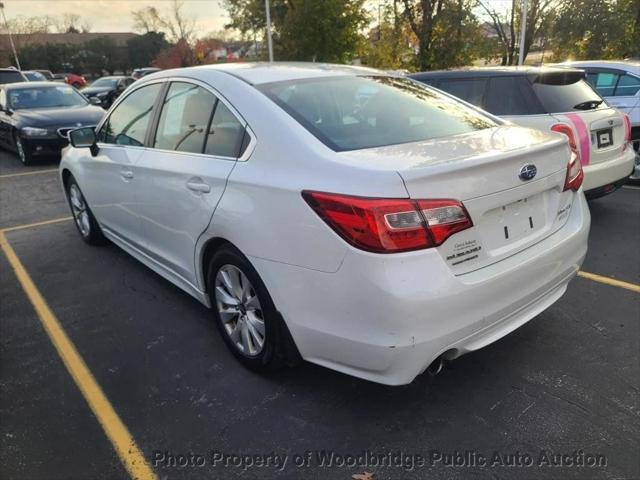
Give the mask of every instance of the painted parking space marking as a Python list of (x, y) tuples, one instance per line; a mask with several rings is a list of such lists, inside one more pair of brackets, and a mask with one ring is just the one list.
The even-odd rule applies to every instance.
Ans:
[(0, 232), (9, 232), (47, 225), (64, 222), (68, 221), (73, 219), (73, 217), (69, 216), (55, 219), (38, 222), (28, 224), (24, 224), (0, 229)]
[(113, 446), (120, 460), (133, 480), (157, 480), (156, 476), (146, 461), (135, 441), (107, 398), (91, 372), (80, 355), (43, 297), (37, 288), (7, 239), (4, 232), (0, 230), (0, 247), (7, 258), (20, 284), (35, 310), (41, 323), (65, 366), (93, 412)]
[(52, 169), (38, 170), (18, 173), (6, 174), (0, 175), (0, 179), (5, 178), (10, 178), (24, 176), (40, 174), (58, 172), (58, 171), (57, 167), (56, 169)]
[(632, 291), (640, 294), (640, 285), (635, 284), (628, 282), (623, 281), (612, 278), (591, 273), (582, 271), (579, 271), (577, 275), (584, 278), (600, 283)]
[(623, 189), (636, 190), (640, 190), (640, 186), (630, 185), (623, 185), (622, 187)]

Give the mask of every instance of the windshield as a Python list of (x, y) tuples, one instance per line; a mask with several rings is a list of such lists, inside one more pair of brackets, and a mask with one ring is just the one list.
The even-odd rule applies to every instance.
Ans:
[(38, 72), (23, 72), (23, 73), (27, 78), (30, 81), (47, 81), (46, 77)]
[(83, 96), (76, 92), (72, 87), (64, 85), (53, 86), (12, 89), (7, 92), (9, 105), (13, 110), (26, 109), (49, 108), (60, 107), (68, 107), (86, 105), (87, 103)]
[(352, 150), (407, 143), (460, 134), (496, 126), (494, 121), (459, 102), (408, 79), (382, 76), (362, 77), (342, 77), (315, 79), (305, 79), (267, 84), (257, 87), (326, 145), (336, 151)]
[(535, 93), (538, 99), (547, 113), (558, 113), (589, 110), (600, 108), (609, 108), (601, 97), (596, 93), (588, 83), (583, 80), (565, 84), (534, 82), (533, 87)]
[(91, 86), (94, 87), (107, 87), (112, 88), (110, 87), (115, 87), (118, 81), (118, 79), (108, 78), (100, 78), (92, 83)]

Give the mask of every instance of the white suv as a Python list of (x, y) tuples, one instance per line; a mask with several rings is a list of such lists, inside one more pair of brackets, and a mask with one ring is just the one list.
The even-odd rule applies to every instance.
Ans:
[(636, 154), (636, 165), (634, 173), (631, 178), (640, 181), (640, 62), (636, 61), (575, 61), (563, 63), (558, 65), (578, 68), (586, 72), (586, 79), (606, 101), (610, 105), (626, 113), (630, 119), (632, 130), (632, 140)]
[(545, 131), (555, 131), (568, 135), (570, 143), (578, 151), (584, 170), (584, 189), (587, 197), (594, 198), (613, 192), (625, 182), (634, 169), (634, 153), (630, 143), (631, 127), (628, 116), (608, 105), (584, 80), (584, 71), (566, 68), (504, 67), (426, 72), (410, 75), (414, 79), (434, 86), (516, 124)]

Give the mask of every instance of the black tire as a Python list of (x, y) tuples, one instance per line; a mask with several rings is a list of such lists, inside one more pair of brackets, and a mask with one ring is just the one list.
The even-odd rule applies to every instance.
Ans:
[(17, 132), (14, 132), (14, 142), (18, 156), (21, 161), (23, 165), (27, 166), (31, 164), (33, 159), (32, 153), (27, 149), (25, 147), (20, 137)]
[[(249, 369), (262, 373), (276, 370), (287, 364), (297, 364), (299, 357), (297, 350), (288, 330), (274, 304), (264, 284), (256, 271), (246, 257), (231, 245), (224, 245), (214, 254), (209, 263), (207, 283), (211, 300), (214, 319), (227, 346), (238, 360)], [(228, 326), (233, 320), (224, 322), (219, 311), (219, 301), (216, 295), (216, 281), (219, 271), (230, 266), (234, 267), (244, 274), (250, 283), (251, 291), (256, 294), (261, 312), (260, 316), (264, 324), (264, 342), (259, 353), (250, 354), (243, 352), (232, 339), (231, 333), (227, 330)], [(239, 319), (234, 326), (239, 327)], [(238, 318), (241, 314), (237, 312)]]
[[(81, 237), (85, 242), (91, 245), (102, 245), (105, 241), (105, 237), (74, 177), (70, 176), (66, 183), (65, 189), (67, 200), (72, 214), (74, 218), (74, 222)], [(78, 206), (74, 204), (73, 195), (79, 195), (84, 206), (82, 212), (78, 213)], [(81, 217), (83, 212), (87, 215), (86, 219)]]

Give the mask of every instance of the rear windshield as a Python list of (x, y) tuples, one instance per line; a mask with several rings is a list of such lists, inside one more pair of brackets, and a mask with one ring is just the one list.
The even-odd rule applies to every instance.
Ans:
[(25, 80), (20, 72), (16, 71), (0, 71), (0, 84), (6, 84), (11, 83), (24, 82)]
[(572, 83), (565, 84), (547, 83), (536, 81), (532, 85), (538, 99), (547, 113), (559, 113), (575, 111), (581, 111), (607, 107), (603, 100), (592, 88), (588, 83), (583, 80), (579, 80)]
[(320, 140), (335, 151), (344, 151), (407, 143), (460, 134), (497, 126), (494, 121), (457, 101), (436, 92), (408, 79), (382, 76), (362, 77), (349, 76), (329, 78), (298, 80), (266, 84), (257, 87)]

